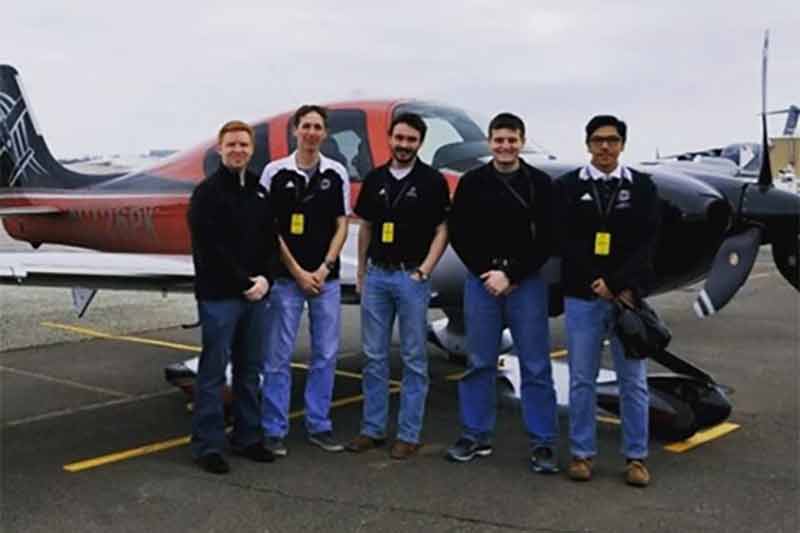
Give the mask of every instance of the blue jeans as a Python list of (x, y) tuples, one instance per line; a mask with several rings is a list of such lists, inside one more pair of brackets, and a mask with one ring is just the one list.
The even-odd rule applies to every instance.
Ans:
[(459, 383), (459, 401), (463, 436), (474, 441), (488, 443), (492, 439), (496, 418), (496, 388), (498, 352), (502, 333), (505, 326), (510, 328), (520, 363), (522, 415), (532, 448), (539, 445), (555, 446), (558, 438), (557, 404), (551, 369), (548, 315), (548, 285), (536, 275), (525, 278), (513, 292), (506, 296), (493, 296), (485, 290), (482, 280), (469, 273), (465, 282), (464, 307), (469, 362), (468, 371)]
[(363, 414), (361, 433), (374, 438), (385, 438), (389, 403), (389, 352), (395, 316), (398, 317), (402, 352), (403, 370), (397, 438), (408, 443), (419, 443), (422, 428), (429, 381), (427, 351), (427, 311), (430, 298), (430, 281), (415, 281), (407, 271), (388, 271), (375, 266), (370, 266), (366, 275), (361, 300), (362, 339), (365, 356), (364, 375), (362, 385), (364, 395)]
[(623, 437), (621, 450), (625, 457), (633, 459), (645, 459), (648, 454), (648, 416), (649, 398), (645, 360), (625, 359), (623, 346), (617, 337), (609, 334), (613, 318), (613, 304), (603, 299), (589, 300), (567, 297), (565, 301), (565, 314), (570, 376), (570, 396), (569, 407), (571, 452), (575, 457), (587, 458), (597, 454), (596, 435), (596, 383), (601, 357), (603, 338), (610, 337), (611, 350), (620, 388), (621, 413)]
[(262, 438), (259, 421), (259, 374), (262, 362), (264, 341), (263, 323), (266, 315), (267, 303), (265, 299), (257, 302), (249, 302), (241, 298), (220, 300), (198, 300), (199, 317), (202, 329), (202, 346), (194, 392), (194, 406), (192, 425), (191, 451), (195, 458), (211, 453), (219, 453), (225, 448), (225, 426), (222, 395), (226, 380), (226, 368), (229, 362), (232, 364), (234, 429), (231, 437), (232, 444), (243, 447), (259, 442)]
[(311, 297), (306, 295), (294, 280), (283, 278), (275, 281), (270, 297), (270, 307), (267, 313), (266, 326), (268, 337), (263, 369), (262, 396), (262, 426), (266, 436), (284, 438), (289, 430), (289, 411), (291, 391), (291, 361), (304, 305), (308, 303), (311, 343), (311, 355), (304, 393), (306, 430), (310, 433), (330, 431), (333, 427), (329, 415), (333, 391), (336, 364), (340, 335), (340, 280), (326, 281), (319, 295)]

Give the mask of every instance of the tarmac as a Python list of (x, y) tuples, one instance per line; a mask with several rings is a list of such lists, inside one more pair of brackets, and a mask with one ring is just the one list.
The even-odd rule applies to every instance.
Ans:
[[(676, 291), (652, 300), (675, 333), (671, 350), (699, 365), (734, 390), (732, 422), (740, 428), (680, 454), (668, 451), (661, 442), (651, 442), (652, 485), (641, 490), (623, 484), (618, 425), (601, 422), (595, 476), (591, 483), (572, 483), (562, 474), (543, 476), (529, 471), (527, 442), (518, 410), (506, 406), (499, 410), (494, 455), (457, 465), (443, 460), (444, 451), (458, 436), (457, 382), (452, 377), (464, 370), (431, 346), (431, 382), (421, 454), (408, 461), (391, 460), (386, 448), (359, 455), (326, 453), (306, 443), (302, 418), (302, 389), (309, 348), (305, 321), (295, 356), (292, 430), (288, 438), (289, 456), (269, 465), (232, 457), (229, 476), (206, 474), (192, 463), (186, 443), (191, 425), (183, 394), (163, 381), (163, 366), (197, 355), (199, 331), (178, 326), (196, 319), (192, 296), (101, 292), (83, 320), (70, 310), (68, 290), (0, 287), (0, 341), (2, 477), (0, 516), (3, 531), (264, 531), (548, 531), (657, 531), (798, 532), (798, 391), (800, 387), (800, 298), (775, 270), (768, 255), (762, 255), (747, 284), (721, 313), (700, 322), (691, 311), (693, 292)], [(333, 416), (336, 435), (344, 441), (358, 433), (361, 414), (360, 379), (361, 364), (358, 307), (345, 307)], [(561, 466), (568, 462), (567, 417), (561, 416)], [(554, 352), (563, 348), (561, 320), (552, 320)], [(400, 380), (397, 338), (392, 379)], [(394, 434), (397, 399), (393, 394), (390, 435)]]

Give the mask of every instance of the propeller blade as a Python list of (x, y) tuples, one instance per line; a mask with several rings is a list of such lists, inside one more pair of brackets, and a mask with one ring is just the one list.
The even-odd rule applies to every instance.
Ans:
[(760, 187), (768, 187), (772, 186), (773, 180), (771, 164), (770, 158), (769, 143), (767, 131), (767, 107), (766, 103), (767, 95), (767, 70), (769, 39), (769, 30), (765, 30), (764, 43), (762, 61), (762, 110), (761, 114), (762, 120), (762, 162), (758, 182)]
[(752, 227), (742, 233), (727, 238), (720, 247), (713, 261), (711, 269), (703, 289), (699, 293), (694, 304), (694, 309), (699, 318), (703, 318), (715, 313), (727, 304), (746, 280), (754, 264), (762, 239), (763, 229), (756, 227)]
[(798, 250), (800, 250), (800, 235), (795, 235), (794, 238), (786, 239), (782, 241), (774, 241), (772, 244), (772, 250), (773, 258), (778, 269), (785, 279), (798, 290), (800, 291), (800, 263)]

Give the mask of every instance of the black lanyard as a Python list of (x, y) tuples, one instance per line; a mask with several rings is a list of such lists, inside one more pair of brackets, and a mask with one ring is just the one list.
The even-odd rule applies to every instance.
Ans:
[(594, 193), (595, 203), (597, 207), (599, 215), (605, 220), (607, 220), (614, 208), (617, 196), (622, 186), (623, 178), (620, 178), (618, 183), (611, 195), (607, 204), (604, 210), (598, 189), (594, 179), (590, 175), (590, 182)]
[(503, 179), (495, 170), (495, 176), (497, 180), (505, 186), (508, 190), (520, 203), (524, 209), (529, 210), (534, 200), (534, 190), (533, 183), (526, 169), (522, 166), (520, 166), (519, 171), (521, 175), (525, 178), (529, 185), (530, 197), (530, 203), (525, 200), (510, 184), (510, 180)]
[(400, 200), (404, 197), (408, 190), (413, 184), (410, 179), (410, 175), (408, 175), (403, 179), (407, 181), (403, 185), (393, 201), (389, 199), (391, 187), (389, 179), (397, 179), (393, 177), (387, 178), (384, 183), (384, 192), (385, 190), (384, 199), (386, 208), (389, 210), (395, 209), (399, 204)]

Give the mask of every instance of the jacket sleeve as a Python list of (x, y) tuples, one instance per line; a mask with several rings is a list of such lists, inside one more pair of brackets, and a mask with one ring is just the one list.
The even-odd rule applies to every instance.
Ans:
[(475, 187), (470, 184), (471, 180), (468, 173), (460, 179), (454, 195), (448, 222), (448, 233), (452, 247), (469, 271), (478, 276), (485, 271), (485, 261), (480, 258), (477, 240), (480, 234), (480, 210), (476, 203)]
[(201, 262), (212, 262), (223, 267), (234, 280), (243, 293), (253, 285), (246, 270), (242, 268), (236, 259), (234, 254), (227, 245), (226, 237), (221, 233), (220, 213), (221, 207), (213, 191), (208, 187), (202, 184), (194, 190), (190, 202), (188, 217), (193, 246)]
[(640, 244), (618, 269), (610, 275), (607, 284), (612, 293), (616, 294), (626, 289), (631, 289), (640, 297), (647, 295), (651, 289), (654, 275), (653, 260), (658, 240), (661, 221), (661, 204), (655, 184), (650, 180), (649, 187), (650, 202), (649, 200), (646, 211), (646, 219), (642, 221), (642, 233), (645, 237)]

